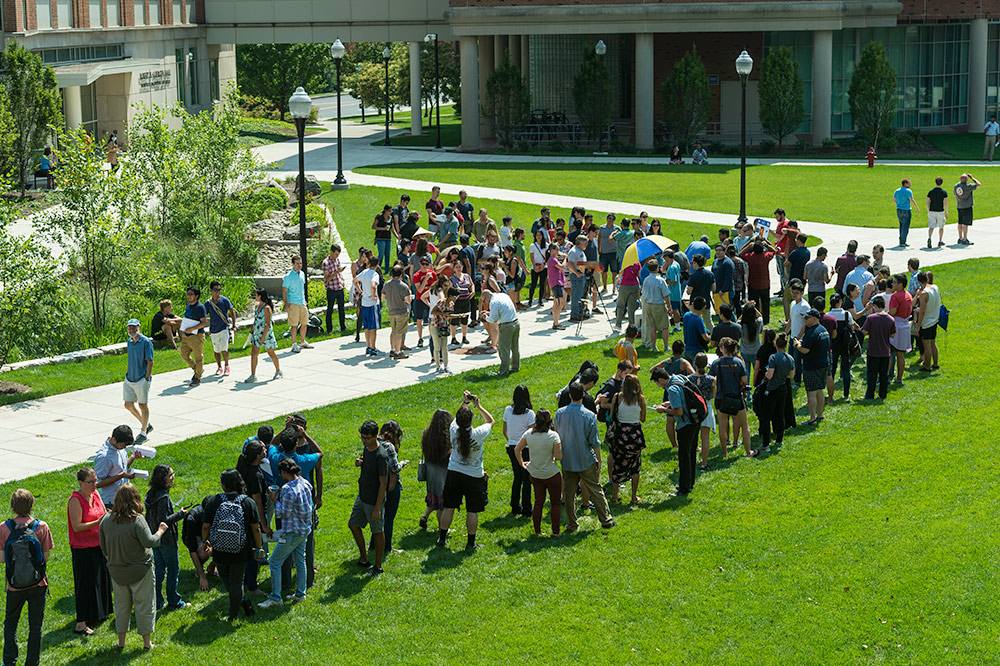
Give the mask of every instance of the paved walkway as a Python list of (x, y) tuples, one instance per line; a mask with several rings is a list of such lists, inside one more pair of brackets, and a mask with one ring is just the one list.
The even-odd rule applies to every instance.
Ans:
[[(279, 354), (285, 379), (250, 385), (239, 383), (249, 373), (246, 359), (236, 360), (231, 378), (217, 379), (208, 374), (199, 388), (187, 389), (188, 369), (155, 376), (150, 403), (155, 430), (148, 444), (156, 446), (280, 416), (295, 410), (321, 406), (399, 386), (410, 385), (435, 379), (426, 348), (403, 362), (365, 358), (362, 345), (347, 337), (316, 343), (315, 348), (296, 355), (287, 350)], [(122, 406), (121, 387), (119, 382), (42, 399), (0, 407), (0, 483), (77, 464), (91, 457), (116, 424), (135, 422)], [(369, 126), (345, 124), (344, 168), (383, 163), (418, 161), (485, 161), (655, 163), (659, 158), (553, 158), (517, 156), (472, 155), (428, 150), (387, 149), (368, 145), (381, 130)], [(645, 208), (652, 216), (718, 225), (731, 224), (731, 215), (631, 203), (467, 186), (471, 198), (485, 197), (567, 207), (579, 205), (631, 215)], [(522, 315), (521, 356), (537, 355), (559, 345), (602, 339), (612, 333), (603, 315), (587, 321), (579, 338), (575, 326), (557, 333), (550, 328), (550, 317), (536, 308)], [(976, 221), (972, 235), (976, 244), (970, 247), (952, 246), (939, 250), (888, 248), (887, 263), (901, 267), (906, 257), (917, 255), (927, 265), (1000, 254), (1000, 227), (996, 218)], [(833, 255), (839, 254), (852, 237), (865, 248), (878, 243), (888, 246), (896, 239), (894, 230), (846, 227), (802, 221), (803, 231), (820, 236)], [(336, 135), (328, 131), (308, 138), (307, 171), (330, 181), (336, 172)], [(432, 183), (351, 173), (348, 181), (360, 185), (377, 185), (426, 192)], [(457, 372), (498, 363), (495, 355), (451, 354), (450, 367)], [(296, 153), (294, 141), (263, 147), (257, 151), (265, 160), (281, 162)], [(270, 362), (263, 356), (257, 373), (262, 379), (271, 376)], [(923, 239), (920, 228), (910, 234), (915, 244)], [(459, 184), (435, 183), (447, 190), (459, 190)], [(954, 226), (946, 229), (946, 239), (955, 240)], [(386, 349), (388, 331), (381, 332), (381, 348)], [(482, 339), (481, 328), (470, 337), (474, 343)], [(284, 175), (290, 171), (280, 164), (274, 170)], [(410, 344), (416, 340), (411, 330)]]

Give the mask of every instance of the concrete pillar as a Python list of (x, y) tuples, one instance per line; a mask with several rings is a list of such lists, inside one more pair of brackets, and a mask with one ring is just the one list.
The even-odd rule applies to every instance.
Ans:
[(812, 96), (812, 140), (814, 145), (821, 145), (823, 140), (831, 137), (832, 62), (832, 31), (828, 30), (813, 31)]
[(654, 56), (653, 52), (654, 36), (650, 33), (636, 33), (635, 38), (635, 121), (636, 133), (635, 142), (638, 149), (652, 149), (654, 141)]
[(530, 84), (529, 50), (530, 39), (530, 35), (521, 35), (521, 49), (520, 64), (525, 81)]
[(508, 49), (513, 65), (520, 69), (521, 67), (521, 35), (510, 35), (508, 39)]
[(503, 62), (504, 56), (508, 49), (508, 36), (504, 35), (497, 35), (494, 39), (494, 69), (500, 65)]
[(64, 88), (64, 116), (67, 129), (74, 130), (81, 127), (83, 121), (82, 114), (82, 106), (81, 87), (77, 86), (69, 86)]
[[(479, 114), (479, 105), (483, 105), (486, 92), (486, 83), (489, 76), (494, 71), (494, 44), (495, 40), (493, 36), (479, 36), (478, 41), (479, 66), (478, 73), (478, 93), (476, 97), (467, 97), (463, 91), (462, 100), (476, 100), (477, 107), (476, 111), (477, 121)], [(484, 124), (479, 128), (480, 138), (491, 138), (493, 135), (489, 127)], [(463, 104), (463, 118), (465, 109), (465, 104)]]
[(471, 36), (464, 36), (459, 39), (460, 55), (461, 87), (463, 100), (461, 118), (462, 150), (468, 152), (477, 151), (480, 147), (480, 136), (478, 100), (479, 96), (479, 75), (478, 52), (476, 38)]
[(411, 136), (418, 136), (422, 135), (422, 97), (421, 72), (421, 56), (420, 51), (421, 47), (419, 42), (409, 42), (409, 49), (410, 73), (410, 99), (411, 115)]
[(988, 57), (988, 34), (987, 19), (983, 18), (972, 19), (970, 28), (969, 55), (968, 106), (967, 113), (969, 132), (981, 132), (986, 122), (987, 65)]

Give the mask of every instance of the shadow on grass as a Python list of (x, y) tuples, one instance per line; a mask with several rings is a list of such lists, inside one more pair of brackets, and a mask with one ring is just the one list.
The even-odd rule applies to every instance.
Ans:
[(355, 561), (350, 561), (343, 564), (341, 573), (337, 576), (332, 584), (326, 591), (321, 601), (327, 603), (349, 598), (361, 592), (366, 585), (374, 579), (368, 574), (367, 570), (356, 565)]
[[(149, 653), (143, 650), (137, 645), (127, 645), (124, 650), (119, 650), (115, 642), (94, 652), (89, 652), (79, 655), (67, 663), (73, 665), (90, 666), (97, 663), (104, 664), (109, 664), (128, 663)], [(156, 649), (152, 650), (155, 654)], [(134, 636), (131, 640), (135, 640)]]
[[(209, 645), (221, 638), (226, 638), (237, 630), (233, 621), (226, 621), (223, 617), (228, 611), (228, 595), (224, 595), (198, 611), (198, 619), (181, 626), (172, 634), (171, 639), (175, 642), (192, 646), (204, 646)], [(281, 605), (278, 612), (284, 612), (287, 608)], [(251, 619), (245, 621), (255, 621), (260, 616), (256, 615)], [(274, 616), (271, 612), (268, 619)]]
[[(692, 501), (690, 497), (685, 495), (679, 495), (675, 494), (660, 502), (650, 505), (649, 509), (654, 512), (670, 511), (674, 511), (682, 509), (688, 506)], [(691, 492), (696, 492), (697, 484), (695, 490)]]
[[(502, 540), (497, 543), (509, 557), (523, 553), (535, 553), (554, 548), (572, 547), (578, 544), (595, 532), (604, 532), (604, 530), (596, 529), (595, 530), (579, 531), (571, 533), (562, 532), (557, 536), (539, 536), (532, 534), (522, 539), (515, 539), (508, 541)], [(548, 529), (551, 525), (547, 527), (543, 523), (543, 529)]]
[(443, 569), (453, 568), (459, 565), (468, 557), (472, 556), (474, 553), (463, 549), (457, 551), (451, 550), (449, 546), (441, 547), (434, 546), (428, 552), (425, 558), (421, 563), (421, 572), (425, 574), (431, 574)]

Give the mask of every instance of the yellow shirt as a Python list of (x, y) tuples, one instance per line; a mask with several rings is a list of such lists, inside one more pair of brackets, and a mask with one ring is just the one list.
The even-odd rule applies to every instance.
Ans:
[[(634, 344), (628, 341), (627, 338), (622, 338), (615, 344), (614, 353), (619, 361), (627, 360), (632, 360), (635, 367), (632, 374), (636, 374), (640, 368)], [(629, 350), (631, 350), (632, 359), (629, 359)]]

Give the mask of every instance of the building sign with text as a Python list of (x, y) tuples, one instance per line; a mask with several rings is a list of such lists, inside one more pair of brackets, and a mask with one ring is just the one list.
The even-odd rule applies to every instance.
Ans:
[(139, 84), (140, 92), (150, 92), (154, 91), (165, 90), (170, 87), (171, 79), (171, 73), (169, 69), (147, 71), (139, 73)]

